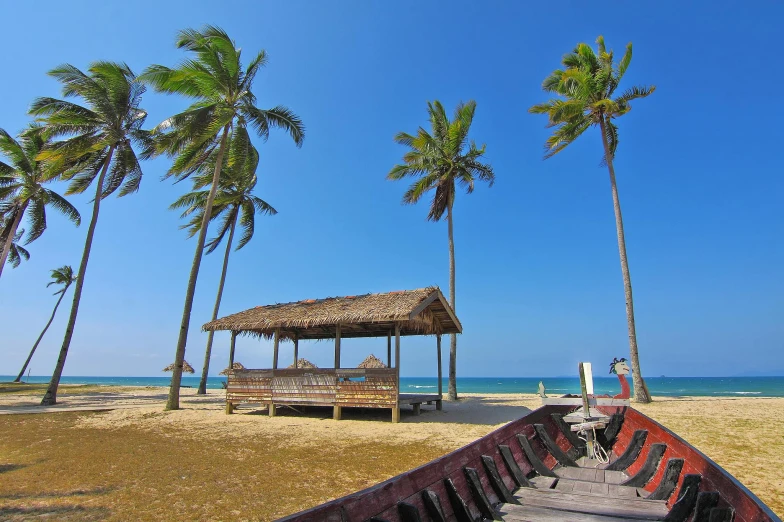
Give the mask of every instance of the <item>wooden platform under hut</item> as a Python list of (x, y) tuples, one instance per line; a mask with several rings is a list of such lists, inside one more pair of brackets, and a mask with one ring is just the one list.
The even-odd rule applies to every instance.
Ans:
[[(393, 422), (399, 422), (401, 405), (412, 405), (414, 413), (419, 414), (421, 403), (435, 403), (436, 409), (441, 409), (442, 393), (441, 336), (445, 334), (462, 333), (462, 326), (438, 286), (422, 289), (319, 299), (310, 299), (289, 303), (260, 306), (215, 320), (204, 325), (204, 331), (231, 330), (230, 367), (233, 363), (237, 335), (242, 334), (273, 340), (273, 360), (271, 369), (246, 369), (229, 373), (227, 387), (227, 413), (231, 413), (236, 405), (243, 403), (260, 403), (268, 406), (270, 416), (274, 416), (278, 405), (295, 406), (319, 405), (333, 407), (333, 418), (339, 420), (343, 407), (391, 408)], [(436, 337), (438, 394), (401, 394), (399, 369), (401, 336), (432, 335)], [(341, 363), (341, 338), (372, 338), (387, 337), (387, 364), (373, 356), (383, 367), (342, 368)], [(305, 368), (300, 365), (298, 341), (334, 339), (335, 368)], [(294, 367), (279, 369), (279, 346), (281, 341), (291, 341), (294, 347)]]

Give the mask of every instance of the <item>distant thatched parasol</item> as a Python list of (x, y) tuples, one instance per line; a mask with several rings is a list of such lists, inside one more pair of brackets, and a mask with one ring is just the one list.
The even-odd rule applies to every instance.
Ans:
[[(231, 369), (234, 370), (245, 370), (246, 368), (242, 364), (238, 362), (234, 362)], [(229, 368), (227, 367), (218, 374), (221, 375), (228, 375), (229, 371)]]
[[(190, 373), (192, 374), (196, 372), (195, 371), (193, 367), (186, 361), (183, 361), (183, 372)], [(174, 369), (174, 362), (166, 367), (161, 371), (165, 372), (172, 372)]]
[(358, 366), (358, 368), (386, 368), (387, 366), (379, 359), (372, 354), (371, 354), (362, 361)]
[[(302, 358), (298, 359), (296, 367), (299, 368), (311, 369), (315, 369), (318, 368), (317, 366), (306, 359)], [(287, 367), (290, 368), (295, 368), (295, 364), (292, 364)]]

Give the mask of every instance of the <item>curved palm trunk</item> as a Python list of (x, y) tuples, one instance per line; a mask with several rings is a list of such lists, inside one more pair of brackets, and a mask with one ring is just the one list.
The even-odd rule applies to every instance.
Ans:
[[(218, 315), (223, 292), (232, 242), (237, 220), (239, 213), (234, 215), (228, 238), (223, 262), (222, 271), (211, 321), (216, 320)], [(206, 394), (206, 386), (212, 347), (214, 335), (214, 331), (209, 331), (202, 374), (197, 394)]]
[(28, 204), (26, 201), (25, 203), (15, 214), (9, 229), (4, 234), (2, 254), (0, 254), (0, 276), (1, 276), (17, 230)]
[[(455, 312), (455, 256), (453, 232), (453, 224), (452, 203), (449, 203), (447, 211), (450, 263), (449, 274), (450, 305)], [(457, 340), (456, 334), (451, 334), (450, 356), (449, 367), (448, 392), (448, 400), (457, 400), (456, 377), (456, 362)]]
[(56, 404), (57, 391), (74, 330), (89, 257), (100, 208), (101, 197), (104, 182), (108, 168), (111, 162), (115, 146), (112, 145), (98, 179), (96, 189), (91, 219), (88, 230), (83, 253), (76, 281), (73, 302), (63, 342), (54, 371), (46, 392), (41, 402), (43, 406)]
[(30, 353), (17, 377), (13, 382), (20, 382), (40, 342), (53, 321), (57, 310), (68, 288), (67, 286), (63, 289), (62, 293), (57, 301), (50, 318), (31, 349)]
[(631, 279), (628, 265), (621, 209), (613, 164), (606, 135), (606, 122), (602, 116), (600, 124), (602, 139), (610, 177), (617, 232), (619, 251), (625, 295), (627, 320), (634, 389), (635, 402), (648, 403), (652, 400), (641, 374), (636, 334)]
[(208, 225), (211, 216), (212, 208), (218, 185), (226, 146), (229, 125), (227, 124), (223, 130), (215, 167), (211, 189), (206, 204), (193, 262), (189, 278), (179, 336), (176, 350), (174, 368), (165, 410), (174, 410), (179, 409), (179, 395), (185, 351), (196, 284), (204, 247)]

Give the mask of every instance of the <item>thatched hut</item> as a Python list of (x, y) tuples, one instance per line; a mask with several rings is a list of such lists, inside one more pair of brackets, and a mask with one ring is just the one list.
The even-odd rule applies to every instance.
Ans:
[(317, 369), (318, 367), (314, 364), (308, 360), (304, 358), (299, 358), (297, 362), (290, 365), (286, 368), (292, 369), (290, 368), (311, 369)]
[[(276, 404), (297, 405), (333, 405), (333, 418), (340, 419), (343, 407), (391, 408), (393, 422), (399, 422), (401, 404), (412, 405), (416, 415), (422, 403), (435, 403), (437, 409), (441, 409), (441, 335), (462, 333), (462, 327), (454, 312), (437, 286), (412, 290), (307, 300), (256, 307), (211, 321), (203, 326), (204, 331), (231, 331), (229, 364), (233, 363), (237, 335), (246, 335), (273, 340), (272, 368), (246, 370), (239, 376), (228, 375), (227, 413), (231, 413), (235, 404), (260, 401), (268, 405), (270, 416), (274, 416)], [(401, 337), (415, 335), (430, 335), (435, 337), (438, 386), (437, 394), (400, 394), (399, 370)], [(341, 367), (341, 338), (386, 338), (386, 364), (373, 355), (358, 368)], [(335, 367), (318, 369), (298, 357), (299, 340), (334, 340)], [(285, 368), (279, 365), (279, 346), (281, 341), (292, 341), (294, 365)]]
[[(231, 367), (231, 371), (243, 370), (247, 369), (239, 362), (234, 362)], [(218, 373), (220, 374), (218, 375), (228, 375), (228, 374), (230, 370), (228, 367)]]
[[(183, 372), (194, 374), (195, 372), (194, 368), (186, 361), (183, 361)], [(174, 371), (175, 363), (172, 363), (166, 367), (161, 371), (165, 372), (170, 372)]]
[(387, 365), (385, 364), (373, 354), (371, 354), (363, 360), (356, 368), (387, 368)]

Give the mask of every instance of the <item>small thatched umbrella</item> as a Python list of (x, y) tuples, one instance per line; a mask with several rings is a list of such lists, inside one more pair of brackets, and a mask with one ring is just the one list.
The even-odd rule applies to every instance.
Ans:
[[(194, 369), (187, 361), (183, 361), (183, 372), (186, 372), (191, 374), (196, 373)], [(165, 372), (172, 372), (174, 369), (174, 362), (166, 367), (161, 371)]]
[[(306, 359), (302, 358), (300, 358), (297, 362), (296, 368), (313, 369), (317, 369), (318, 367), (314, 364)], [(291, 364), (286, 368), (291, 368), (291, 369), (295, 368), (295, 364)]]
[(359, 364), (357, 368), (387, 368), (386, 364), (385, 364), (379, 359), (372, 354), (367, 357)]
[[(245, 370), (246, 368), (242, 364), (238, 362), (234, 362), (232, 366), (231, 370)], [(228, 375), (228, 374), (230, 370), (228, 367), (218, 373), (220, 374), (218, 375)]]

